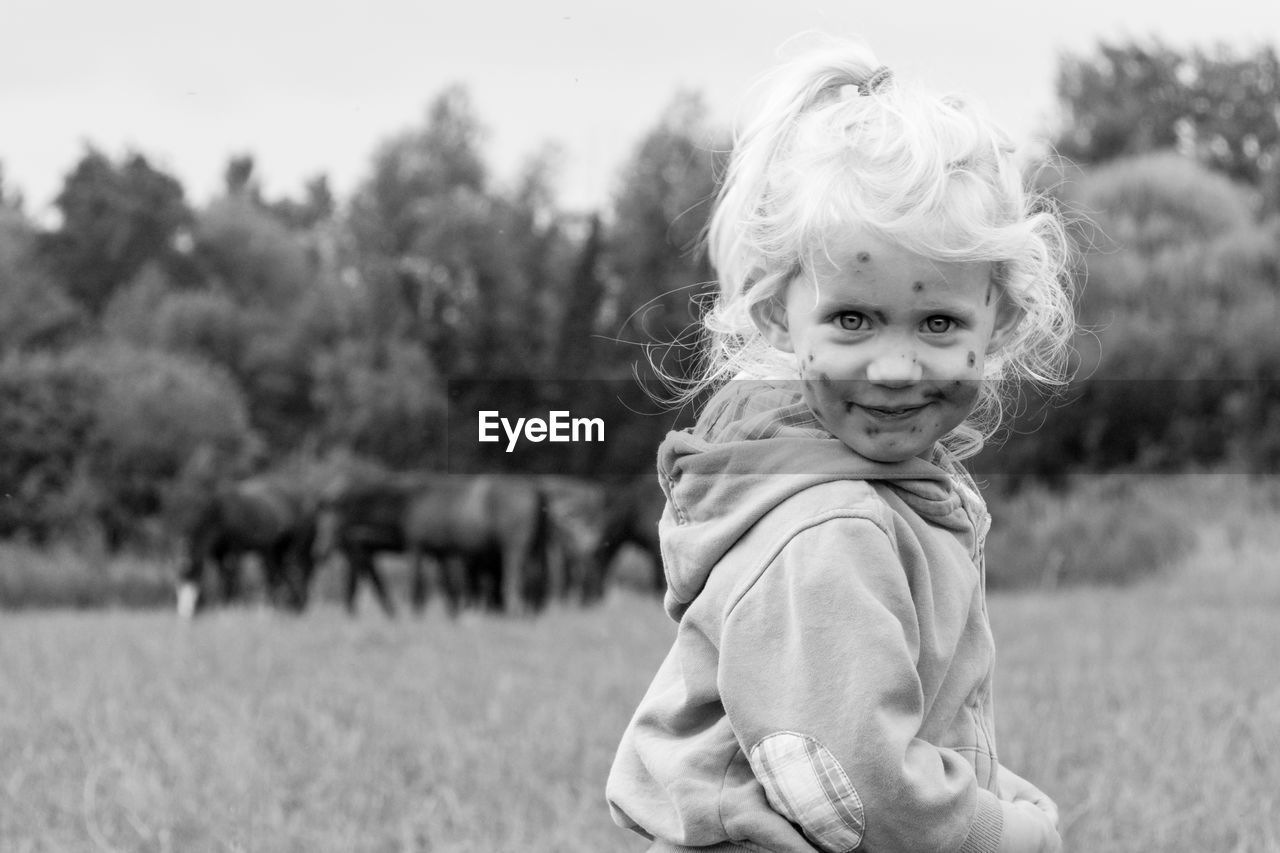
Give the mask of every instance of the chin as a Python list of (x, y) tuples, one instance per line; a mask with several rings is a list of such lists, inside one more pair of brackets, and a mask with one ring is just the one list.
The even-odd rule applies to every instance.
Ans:
[(932, 447), (932, 443), (920, 446), (905, 446), (886, 448), (876, 445), (869, 445), (865, 442), (855, 442), (845, 441), (844, 443), (860, 455), (872, 461), (882, 463), (894, 463), (903, 462), (923, 454)]
[(829, 431), (859, 455), (876, 462), (888, 463), (901, 462), (928, 453), (934, 445), (948, 430), (945, 423), (933, 418), (921, 417), (911, 417), (899, 422), (886, 423), (882, 420), (855, 416), (851, 418), (833, 418), (844, 423), (836, 423), (834, 429), (828, 426)]

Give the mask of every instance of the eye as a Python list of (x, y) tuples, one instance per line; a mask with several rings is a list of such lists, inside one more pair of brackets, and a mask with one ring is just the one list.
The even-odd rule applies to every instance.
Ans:
[(954, 329), (956, 325), (955, 321), (947, 316), (935, 315), (925, 320), (924, 325), (925, 330), (933, 334), (944, 334)]
[(847, 331), (859, 331), (865, 328), (867, 320), (866, 316), (858, 312), (843, 312), (836, 315), (835, 319), (840, 328)]

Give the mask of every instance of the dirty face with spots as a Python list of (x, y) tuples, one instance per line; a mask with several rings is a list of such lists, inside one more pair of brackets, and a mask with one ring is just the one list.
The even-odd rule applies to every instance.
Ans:
[(853, 450), (870, 459), (883, 462), (902, 461), (925, 452), (967, 417), (976, 399), (986, 357), (998, 350), (1012, 332), (1020, 316), (992, 281), (992, 263), (971, 261), (935, 261), (865, 233), (835, 241), (787, 285), (782, 297), (758, 308), (754, 319), (773, 347), (796, 356), (806, 401), (824, 426)]

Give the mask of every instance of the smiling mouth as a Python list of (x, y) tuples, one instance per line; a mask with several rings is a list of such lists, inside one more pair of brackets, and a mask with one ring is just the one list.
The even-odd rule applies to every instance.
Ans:
[(846, 408), (850, 413), (855, 408), (859, 409), (878, 419), (890, 420), (905, 419), (925, 408), (928, 403), (911, 406), (889, 407), (880, 407), (863, 405), (848, 401)]

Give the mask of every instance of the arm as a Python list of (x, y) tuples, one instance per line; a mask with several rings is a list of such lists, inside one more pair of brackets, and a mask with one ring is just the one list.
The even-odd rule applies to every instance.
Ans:
[(886, 533), (868, 519), (837, 517), (809, 527), (787, 543), (727, 616), (721, 637), (719, 687), (725, 710), (772, 807), (803, 829), (810, 842), (822, 851), (850, 851), (864, 842), (870, 850), (921, 853), (1002, 853), (1005, 816), (1020, 824), (1024, 817), (978, 786), (972, 767), (957, 752), (937, 747), (917, 737), (924, 715), (922, 688), (917, 673), (919, 634), (915, 607), (902, 565)]

